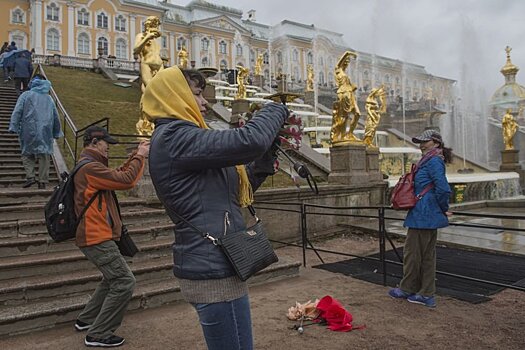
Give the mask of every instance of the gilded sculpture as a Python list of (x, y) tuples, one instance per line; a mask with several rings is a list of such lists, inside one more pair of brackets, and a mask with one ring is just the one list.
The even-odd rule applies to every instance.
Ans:
[(514, 118), (512, 114), (512, 109), (507, 109), (506, 113), (502, 119), (502, 125), (503, 139), (505, 147), (505, 150), (514, 150), (513, 139), (519, 127), (518, 123)]
[(314, 91), (314, 70), (312, 65), (307, 65), (307, 74), (306, 91), (309, 92)]
[(188, 53), (184, 45), (183, 45), (180, 50), (178, 54), (178, 67), (182, 69), (187, 69), (188, 67)]
[(383, 84), (378, 88), (372, 89), (366, 100), (365, 106), (367, 113), (367, 118), (365, 122), (364, 136), (363, 141), (368, 147), (373, 148), (377, 148), (373, 142), (380, 119), (382, 114), (386, 113), (387, 104), (386, 101), (386, 95)]
[(237, 71), (237, 82), (238, 88), (237, 93), (235, 99), (246, 99), (246, 88), (245, 83), (249, 73), (249, 69), (245, 67), (239, 65), (236, 67)]
[[(144, 93), (145, 88), (158, 71), (164, 69), (164, 67), (160, 52), (161, 46), (154, 40), (162, 36), (159, 27), (161, 23), (159, 18), (155, 16), (149, 16), (144, 23), (144, 31), (136, 36), (133, 53), (140, 59), (140, 66), (141, 88)], [(137, 132), (141, 135), (150, 135), (153, 133), (154, 125), (142, 117), (141, 117), (136, 124)]]
[(255, 76), (262, 76), (263, 60), (263, 54), (259, 54), (256, 61), (255, 68), (254, 72)]
[[(333, 146), (342, 143), (362, 142), (353, 133), (358, 123), (361, 114), (356, 100), (355, 93), (357, 86), (352, 83), (346, 72), (351, 59), (358, 57), (355, 53), (347, 50), (338, 61), (334, 72), (337, 88), (337, 100), (333, 105), (333, 119), (331, 133), (331, 141)], [(348, 133), (346, 129), (349, 114), (354, 114), (350, 123)]]

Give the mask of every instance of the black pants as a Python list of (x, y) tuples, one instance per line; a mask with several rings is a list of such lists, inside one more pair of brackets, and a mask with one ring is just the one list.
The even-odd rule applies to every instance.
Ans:
[(15, 78), (17, 77), (14, 78), (15, 90), (16, 90), (18, 95), (27, 90), (28, 90), (29, 78)]

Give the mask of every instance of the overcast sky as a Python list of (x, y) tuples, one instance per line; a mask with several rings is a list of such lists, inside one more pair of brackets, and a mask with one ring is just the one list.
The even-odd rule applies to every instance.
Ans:
[(358, 50), (407, 61), (425, 66), (428, 73), (461, 81), (463, 61), (469, 63), (471, 79), (476, 80), (486, 88), (486, 93), (490, 96), (499, 86), (503, 85), (503, 77), (499, 71), (505, 62), (505, 45), (513, 47), (511, 54), (513, 63), (522, 68), (517, 77), (518, 82), (525, 86), (525, 0), (315, 0), (206, 0), (210, 2), (242, 10), (245, 17), (247, 10), (256, 9), (256, 20), (261, 23), (273, 25), (285, 19), (307, 24), (313, 24), (321, 28), (345, 34), (343, 38), (347, 45)]

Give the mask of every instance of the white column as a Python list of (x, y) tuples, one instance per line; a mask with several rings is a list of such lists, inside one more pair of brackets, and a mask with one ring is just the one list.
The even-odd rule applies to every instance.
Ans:
[(209, 60), (210, 58), (209, 66), (211, 67), (215, 67), (216, 57), (216, 41), (215, 37), (210, 37), (210, 46), (209, 51), (210, 49), (210, 53)]
[(172, 66), (176, 65), (176, 58), (177, 60), (176, 52), (175, 47), (176, 49), (175, 40), (175, 35), (173, 32), (169, 32), (169, 37), (170, 55), (170, 65)]
[(31, 30), (34, 43), (35, 53), (40, 55), (44, 53), (42, 45), (42, 36), (44, 35), (42, 25), (42, 0), (34, 0), (34, 18), (33, 25)]
[(74, 9), (75, 11), (74, 3), (70, 2), (67, 3), (68, 13), (68, 45), (67, 56), (75, 56), (75, 44), (74, 25)]
[(191, 37), (192, 41), (192, 46), (191, 51), (192, 53), (190, 57), (190, 68), (191, 66), (191, 61), (195, 61), (195, 68), (199, 68), (201, 66), (200, 57), (200, 37), (197, 33), (193, 33)]
[[(243, 45), (243, 54), (245, 62), (245, 66), (250, 69), (251, 69), (250, 54), (250, 48), (248, 44), (244, 44), (246, 45)], [(254, 72), (249, 72), (252, 73)]]
[(135, 23), (136, 19), (136, 15), (132, 14), (129, 17), (129, 29), (130, 43), (129, 48), (130, 46), (130, 60), (134, 60), (133, 50), (135, 43), (135, 38), (136, 34), (135, 31), (136, 25)]

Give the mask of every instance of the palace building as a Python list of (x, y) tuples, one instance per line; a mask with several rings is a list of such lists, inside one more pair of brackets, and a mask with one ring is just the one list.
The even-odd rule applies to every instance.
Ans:
[(149, 16), (157, 16), (162, 20), (160, 42), (163, 55), (170, 66), (176, 64), (178, 51), (185, 45), (191, 64), (194, 68), (213, 67), (223, 70), (233, 68), (237, 65), (249, 67), (252, 73), (259, 53), (263, 55), (263, 74), (267, 80), (282, 74), (286, 75), (289, 84), (297, 88), (303, 87), (306, 79), (307, 65), (313, 65), (317, 85), (328, 93), (334, 86), (334, 67), (338, 59), (345, 50), (352, 50), (358, 54), (357, 60), (350, 65), (349, 74), (362, 92), (367, 92), (374, 86), (384, 84), (391, 97), (406, 96), (407, 101), (418, 101), (423, 98), (431, 98), (444, 105), (449, 105), (454, 81), (428, 74), (423, 66), (394, 59), (373, 55), (348, 46), (343, 39), (344, 35), (311, 25), (284, 20), (274, 26), (257, 22), (255, 9), (244, 13), (240, 10), (200, 0), (191, 1), (188, 5), (182, 6), (175, 0), (1, 0), (0, 5), (0, 41), (15, 41), (20, 49), (34, 49), (36, 55), (70, 57), (81, 59), (93, 59), (110, 56), (123, 61), (134, 61), (133, 48), (136, 35), (142, 31), (144, 21)]

